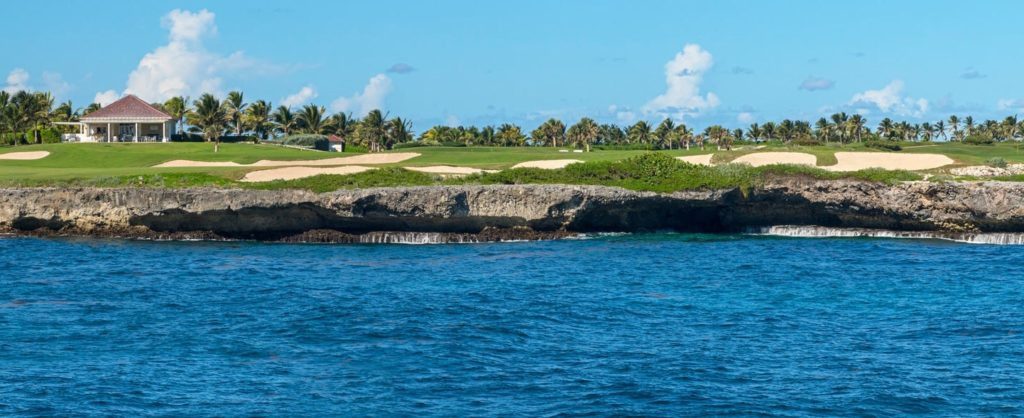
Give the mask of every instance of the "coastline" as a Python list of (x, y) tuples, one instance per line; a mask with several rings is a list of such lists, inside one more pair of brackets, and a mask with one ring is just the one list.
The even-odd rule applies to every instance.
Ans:
[(236, 189), (85, 188), (79, 189), (33, 188), (0, 189), (0, 230), (23, 236), (81, 236), (173, 240), (239, 239), (293, 242), (474, 242), (553, 239), (586, 233), (662, 231), (728, 233), (785, 225), (959, 234), (1024, 232), (1024, 184), (1004, 182), (951, 183), (908, 182), (891, 185), (855, 180), (820, 180), (805, 178), (779, 178), (747, 190), (736, 188), (668, 193), (639, 192), (602, 186), (544, 185), (437, 186), (346, 190), (319, 194), (296, 190), (265, 191)]

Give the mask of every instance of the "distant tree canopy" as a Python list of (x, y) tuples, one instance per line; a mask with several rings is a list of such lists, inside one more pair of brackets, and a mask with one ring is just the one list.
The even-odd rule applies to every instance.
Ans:
[[(971, 116), (951, 116), (947, 119), (930, 122), (914, 123), (883, 118), (873, 127), (863, 115), (839, 112), (811, 121), (785, 119), (751, 124), (745, 127), (708, 126), (699, 130), (677, 120), (663, 119), (654, 123), (644, 120), (625, 126), (601, 124), (586, 116), (574, 122), (548, 118), (527, 134), (519, 125), (511, 123), (483, 126), (434, 126), (416, 135), (410, 120), (387, 115), (376, 108), (360, 118), (344, 112), (329, 113), (324, 106), (308, 104), (298, 108), (277, 106), (266, 100), (246, 101), (243, 92), (231, 91), (222, 100), (211, 94), (204, 94), (194, 100), (187, 97), (174, 97), (162, 103), (152, 104), (176, 118), (179, 134), (188, 131), (215, 143), (225, 134), (256, 140), (265, 140), (297, 134), (336, 135), (350, 144), (374, 151), (389, 149), (400, 144), (460, 146), (501, 146), (512, 147), (533, 146), (572, 147), (588, 150), (594, 145), (657, 149), (705, 147), (709, 144), (728, 150), (737, 141), (760, 142), (773, 141), (800, 144), (848, 143), (871, 141), (953, 141), (979, 145), (1024, 139), (1024, 121), (1012, 115), (1000, 120), (975, 121)], [(70, 101), (56, 104), (48, 92), (0, 91), (0, 144), (13, 145), (59, 140), (59, 132), (74, 132), (74, 126), (56, 125), (53, 122), (72, 122), (102, 107), (96, 103), (76, 109)]]

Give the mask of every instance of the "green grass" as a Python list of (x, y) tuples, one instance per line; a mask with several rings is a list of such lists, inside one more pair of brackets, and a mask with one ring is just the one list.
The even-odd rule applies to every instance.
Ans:
[[(741, 185), (772, 175), (798, 175), (819, 178), (857, 178), (873, 181), (893, 182), (920, 179), (917, 174), (897, 171), (869, 170), (853, 173), (834, 173), (810, 167), (790, 166), (774, 166), (755, 168), (727, 165), (674, 169), (672, 176), (662, 177), (658, 174), (633, 175), (625, 162), (652, 153), (641, 150), (600, 150), (588, 153), (563, 153), (554, 148), (527, 147), (517, 148), (483, 147), (420, 147), (392, 151), (420, 153), (419, 157), (386, 167), (449, 165), (505, 170), (500, 173), (445, 179), (439, 176), (396, 169), (378, 170), (347, 176), (317, 176), (299, 180), (252, 184), (237, 182), (245, 173), (260, 168), (240, 167), (205, 168), (153, 168), (156, 164), (177, 159), (208, 161), (231, 161), (246, 165), (262, 159), (275, 160), (319, 159), (356, 155), (299, 150), (272, 145), (222, 144), (220, 152), (214, 154), (212, 144), (204, 143), (152, 144), (50, 144), (0, 148), (0, 152), (49, 151), (51, 155), (37, 161), (0, 160), (0, 186), (43, 186), (48, 185), (110, 187), (239, 187), (265, 189), (294, 188), (319, 191), (347, 188), (469, 183), (492, 184), (555, 183), (612, 185), (638, 190), (666, 191)], [(961, 165), (979, 165), (996, 156), (1010, 163), (1024, 163), (1024, 154), (1014, 143), (986, 146), (943, 143), (924, 144), (904, 143), (902, 153), (936, 153), (948, 155)], [(834, 153), (840, 151), (878, 151), (859, 144), (808, 146), (787, 146), (780, 144), (769, 144), (761, 149), (745, 145), (728, 152), (715, 152), (715, 148), (659, 151), (653, 154), (669, 157), (714, 153), (715, 162), (727, 162), (747, 153), (779, 151), (805, 152), (817, 155), (818, 166), (835, 164)], [(552, 159), (579, 159), (589, 164), (571, 166), (564, 170), (508, 169), (518, 162)], [(1022, 181), (1016, 177), (1005, 180)]]

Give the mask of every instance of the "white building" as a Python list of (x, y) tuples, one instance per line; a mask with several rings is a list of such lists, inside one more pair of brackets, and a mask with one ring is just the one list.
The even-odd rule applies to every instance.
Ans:
[(80, 122), (68, 123), (79, 126), (79, 133), (64, 135), (64, 140), (72, 142), (168, 142), (175, 129), (176, 121), (172, 116), (133, 95), (126, 95), (120, 99), (80, 118)]

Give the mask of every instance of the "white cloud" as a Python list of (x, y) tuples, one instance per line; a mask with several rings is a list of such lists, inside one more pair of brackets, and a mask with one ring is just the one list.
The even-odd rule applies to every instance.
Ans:
[(94, 97), (93, 102), (101, 105), (102, 106), (106, 106), (120, 98), (120, 94), (113, 90), (106, 90), (108, 91), (98, 92)]
[(820, 77), (810, 76), (804, 80), (798, 88), (802, 90), (811, 91), (826, 90), (832, 88), (834, 85), (834, 81)]
[(1001, 99), (997, 101), (997, 109), (1001, 111), (1006, 111), (1008, 110), (1018, 112), (1024, 111), (1024, 100), (1014, 99)]
[[(217, 34), (215, 14), (205, 9), (195, 12), (175, 8), (161, 19), (161, 26), (168, 30), (168, 43), (160, 46), (143, 56), (134, 70), (130, 73), (123, 93), (136, 95), (149, 102), (163, 101), (174, 96), (196, 97), (204, 93), (221, 94), (224, 77), (240, 74), (265, 73), (277, 69), (273, 64), (257, 62), (239, 51), (224, 55), (208, 51), (203, 44), (205, 40)], [(110, 97), (109, 91), (97, 93), (97, 97)]]
[(645, 104), (642, 110), (645, 114), (652, 113), (679, 118), (694, 115), (702, 111), (718, 106), (719, 100), (715, 94), (710, 92), (702, 96), (700, 88), (704, 73), (708, 71), (713, 65), (713, 59), (711, 54), (696, 44), (687, 44), (674, 58), (665, 64), (665, 76), (667, 87), (666, 91)]
[(753, 114), (749, 112), (742, 112), (737, 115), (737, 121), (743, 123), (751, 123), (755, 121), (755, 118)]
[(318, 94), (312, 86), (304, 86), (297, 92), (282, 99), (281, 104), (287, 107), (299, 106), (303, 105), (316, 98)]
[(21, 68), (15, 68), (10, 72), (6, 78), (6, 84), (3, 90), (11, 94), (21, 91), (29, 91), (31, 90), (28, 85), (28, 81), (30, 77), (29, 73), (25, 70)]
[(55, 98), (62, 99), (71, 89), (71, 84), (64, 80), (60, 73), (52, 72), (43, 72), (42, 76), (44, 88), (52, 94)]
[(356, 112), (360, 117), (365, 115), (374, 109), (381, 109), (386, 98), (392, 88), (391, 79), (386, 75), (382, 73), (371, 77), (361, 93), (357, 93), (350, 97), (341, 97), (335, 100), (331, 104), (331, 110), (335, 112)]
[(849, 104), (852, 105), (872, 105), (884, 113), (890, 113), (901, 116), (906, 116), (921, 117), (928, 111), (929, 105), (928, 100), (921, 98), (915, 98), (903, 96), (902, 92), (905, 84), (900, 80), (894, 80), (880, 90), (868, 90), (854, 95)]
[(452, 127), (456, 127), (461, 125), (461, 120), (455, 115), (448, 115), (445, 120), (445, 126)]

